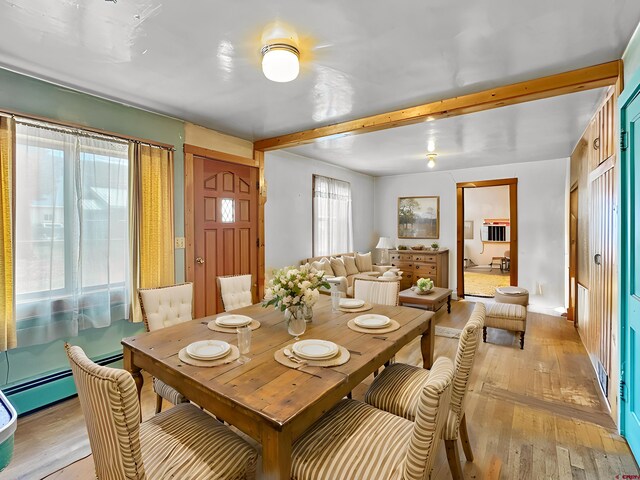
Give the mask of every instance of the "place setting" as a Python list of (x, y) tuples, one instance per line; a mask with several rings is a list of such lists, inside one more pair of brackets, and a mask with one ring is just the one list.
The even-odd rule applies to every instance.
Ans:
[(183, 362), (192, 366), (207, 367), (217, 366), (227, 364), (239, 359), (240, 355), (238, 347), (222, 340), (200, 340), (192, 343), (180, 350), (177, 357)]
[(207, 324), (208, 329), (218, 332), (235, 334), (239, 327), (249, 327), (250, 330), (256, 330), (261, 326), (260, 322), (248, 316), (236, 314), (229, 314), (227, 315), (223, 315), (209, 321)]
[(331, 367), (345, 364), (350, 358), (350, 353), (348, 349), (330, 341), (318, 339), (304, 339), (296, 342), (276, 351), (273, 356), (277, 362), (290, 368), (298, 369), (305, 366), (326, 367)]
[(341, 298), (338, 305), (338, 310), (348, 313), (355, 313), (367, 311), (373, 308), (371, 304), (364, 301), (364, 300), (352, 298)]
[(400, 329), (400, 324), (396, 321), (384, 315), (374, 314), (363, 314), (365, 315), (360, 315), (348, 321), (347, 325), (351, 330), (362, 333), (375, 334), (388, 333)]

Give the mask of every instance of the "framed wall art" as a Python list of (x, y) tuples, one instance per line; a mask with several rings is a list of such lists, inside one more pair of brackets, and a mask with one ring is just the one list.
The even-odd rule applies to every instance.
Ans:
[(398, 197), (398, 238), (439, 239), (439, 196), (422, 196), (420, 197)]

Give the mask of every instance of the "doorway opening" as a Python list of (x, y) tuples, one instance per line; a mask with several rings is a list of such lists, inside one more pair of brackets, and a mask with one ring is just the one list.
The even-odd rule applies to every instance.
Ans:
[(518, 265), (517, 250), (517, 178), (485, 181), (457, 183), (458, 226), (457, 233), (457, 291), (458, 297), (472, 296), (490, 298), (494, 297), (496, 288), (517, 284)]

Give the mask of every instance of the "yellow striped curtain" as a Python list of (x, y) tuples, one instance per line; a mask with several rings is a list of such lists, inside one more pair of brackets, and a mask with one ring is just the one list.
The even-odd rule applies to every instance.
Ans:
[(12, 118), (0, 116), (0, 241), (2, 242), (0, 250), (0, 275), (2, 282), (0, 289), (0, 351), (16, 347), (16, 328), (14, 312), (13, 238), (13, 211), (14, 207), (13, 186), (13, 178), (15, 143), (15, 125)]
[(142, 320), (137, 292), (138, 288), (149, 288), (174, 284), (174, 261), (173, 168), (173, 151), (133, 142), (130, 145), (130, 189), (130, 217), (129, 226), (130, 230), (131, 314), (130, 319), (135, 322)]

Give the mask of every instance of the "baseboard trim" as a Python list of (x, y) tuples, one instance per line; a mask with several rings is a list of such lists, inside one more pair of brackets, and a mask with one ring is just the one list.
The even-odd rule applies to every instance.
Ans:
[[(64, 369), (17, 384), (1, 389), (17, 411), (19, 416), (39, 410), (65, 399), (76, 395), (75, 385), (73, 381), (71, 369)], [(103, 366), (110, 366), (122, 361), (123, 357), (122, 353), (114, 353), (95, 360), (96, 363)]]

